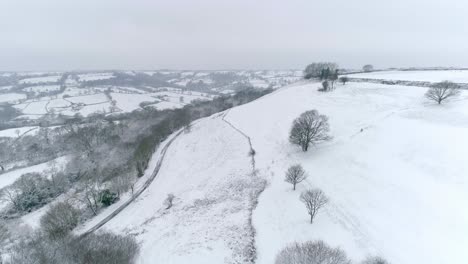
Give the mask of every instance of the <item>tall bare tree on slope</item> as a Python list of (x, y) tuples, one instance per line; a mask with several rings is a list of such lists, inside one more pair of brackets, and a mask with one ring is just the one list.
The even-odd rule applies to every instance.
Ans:
[(311, 110), (303, 113), (297, 118), (293, 122), (291, 130), (289, 139), (291, 143), (301, 146), (303, 151), (307, 151), (310, 144), (314, 144), (321, 141), (327, 140), (331, 138), (328, 134), (329, 130), (328, 117), (324, 115), (319, 114), (317, 110)]

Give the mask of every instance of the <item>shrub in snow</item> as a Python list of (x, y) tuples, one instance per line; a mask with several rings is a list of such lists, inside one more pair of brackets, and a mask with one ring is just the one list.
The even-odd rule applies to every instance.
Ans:
[(344, 86), (349, 80), (349, 78), (345, 76), (341, 77), (340, 76), (339, 80)]
[(383, 258), (379, 256), (370, 256), (372, 257), (368, 257), (360, 264), (391, 264)]
[(322, 86), (318, 89), (318, 91), (325, 92), (330, 90), (330, 83), (326, 80), (322, 82)]
[(109, 233), (100, 233), (98, 234), (91, 234), (83, 238), (76, 238), (70, 241), (69, 248), (70, 251), (67, 255), (68, 258), (74, 260), (70, 263), (101, 263), (124, 264), (131, 264), (135, 262), (135, 259), (139, 250), (139, 247), (133, 236), (122, 236)]
[(167, 197), (164, 202), (165, 209), (170, 209), (173, 205), (173, 201), (175, 198), (176, 197), (172, 194), (168, 194)]
[(332, 248), (326, 244), (322, 241), (310, 241), (303, 243), (295, 243), (283, 249), (276, 257), (275, 264), (351, 264), (350, 260), (347, 258), (346, 253), (342, 250), (338, 248)]
[(104, 206), (108, 206), (116, 202), (118, 198), (118, 196), (116, 193), (112, 192), (108, 189), (104, 189), (100, 194), (100, 200), (101, 202)]
[(443, 101), (451, 97), (453, 97), (459, 95), (460, 93), (459, 85), (449, 81), (445, 81), (434, 84), (431, 87), (425, 94), (426, 98), (427, 98), (436, 102), (439, 104)]
[(313, 220), (318, 212), (323, 206), (327, 204), (329, 200), (328, 199), (322, 190), (318, 189), (311, 189), (313, 190), (308, 190), (301, 193), (300, 198), (300, 199), (305, 205), (310, 216), (310, 223), (313, 223)]
[(62, 238), (68, 235), (70, 231), (78, 225), (79, 215), (79, 211), (67, 202), (62, 202), (56, 204), (52, 206), (40, 220), (41, 228), (50, 239), (57, 239)]
[(293, 122), (293, 124), (290, 133), (289, 139), (291, 143), (301, 146), (303, 151), (307, 151), (310, 144), (314, 144), (321, 141), (328, 140), (331, 138), (328, 134), (329, 130), (328, 117), (324, 115), (319, 114), (317, 110), (311, 110), (303, 113), (297, 118)]
[(306, 179), (306, 175), (305, 171), (301, 165), (299, 164), (294, 165), (290, 166), (286, 172), (285, 179), (285, 181), (292, 184), (293, 186), (293, 190), (297, 189), (296, 188), (296, 185)]
[(362, 69), (364, 72), (370, 72), (374, 70), (374, 69), (373, 65), (369, 64), (365, 65), (364, 65)]

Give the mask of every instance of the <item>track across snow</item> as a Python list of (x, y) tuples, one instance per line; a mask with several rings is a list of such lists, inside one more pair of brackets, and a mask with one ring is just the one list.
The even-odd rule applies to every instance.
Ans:
[(97, 223), (92, 226), (81, 234), (81, 236), (85, 236), (96, 231), (115, 217), (126, 208), (140, 196), (153, 182), (156, 178), (161, 167), (162, 163), (164, 160), (167, 149), (169, 148), (171, 144), (184, 130), (180, 130), (176, 132), (169, 137), (158, 150), (155, 154), (157, 155), (157, 161), (154, 169), (150, 167), (153, 170), (150, 177), (146, 180), (142, 186), (135, 191), (133, 195), (124, 202), (120, 203), (118, 207), (107, 213), (105, 217)]

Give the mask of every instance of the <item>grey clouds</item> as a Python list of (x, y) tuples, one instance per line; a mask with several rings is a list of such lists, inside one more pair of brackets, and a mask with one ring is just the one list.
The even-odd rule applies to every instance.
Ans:
[(166, 0), (136, 0), (132, 1), (118, 0), (30, 0), (0, 0), (0, 70), (71, 70), (102, 69), (262, 69), (302, 68), (311, 61), (330, 60), (346, 67), (359, 67), (369, 62), (379, 67), (408, 66), (468, 66), (468, 3), (462, 0), (437, 1), (433, 0), (326, 0), (322, 1), (308, 0), (271, 1), (261, 0)]

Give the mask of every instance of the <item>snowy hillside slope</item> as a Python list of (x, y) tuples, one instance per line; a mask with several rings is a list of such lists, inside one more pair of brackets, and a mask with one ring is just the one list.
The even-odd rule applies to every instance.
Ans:
[[(171, 144), (166, 153), (166, 157), (156, 179), (138, 199), (102, 228), (119, 233), (134, 234), (141, 245), (141, 252), (137, 263), (252, 263), (254, 239), (254, 231), (250, 223), (251, 212), (258, 194), (264, 187), (264, 181), (252, 174), (248, 143), (245, 137), (222, 120), (222, 114), (203, 119), (192, 127), (191, 132), (182, 134)], [(175, 194), (174, 206), (166, 210), (163, 203), (169, 193)]]
[[(351, 83), (344, 86), (339, 85), (335, 91), (327, 93), (317, 92), (318, 83), (291, 85), (248, 104), (232, 109), (225, 118), (250, 136), (256, 153), (256, 162), (259, 173), (270, 182), (259, 198), (259, 203), (253, 214), (253, 223), (257, 231), (256, 244), (259, 264), (273, 263), (276, 254), (290, 242), (322, 239), (334, 246), (341, 246), (351, 258), (357, 261), (369, 254), (380, 254), (392, 263), (405, 264), (421, 263), (439, 264), (444, 263), (459, 264), (468, 263), (468, 211), (465, 206), (468, 199), (468, 159), (468, 95), (465, 91), (461, 97), (444, 105), (436, 105), (424, 99), (426, 88), (416, 87), (389, 86), (377, 84)], [(314, 147), (305, 153), (288, 142), (289, 129), (294, 118), (303, 112), (314, 108), (329, 117), (333, 140)], [(321, 188), (330, 197), (330, 202), (311, 226), (305, 207), (299, 200), (300, 191), (311, 187)], [(309, 174), (307, 182), (301, 183), (295, 193), (290, 185), (284, 182), (284, 173), (287, 167), (295, 163), (301, 163)]]

